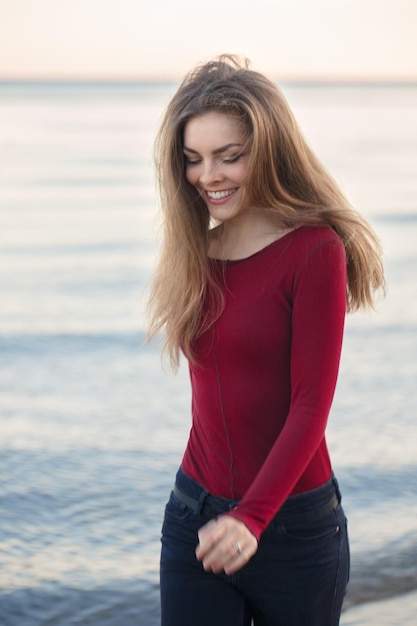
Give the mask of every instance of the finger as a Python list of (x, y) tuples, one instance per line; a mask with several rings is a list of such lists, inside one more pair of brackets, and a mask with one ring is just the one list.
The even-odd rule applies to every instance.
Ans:
[(212, 520), (202, 527), (198, 533), (199, 541), (196, 550), (196, 555), (199, 560), (203, 559), (205, 555), (212, 551), (221, 540), (225, 533), (223, 529), (217, 525), (217, 520)]
[(232, 575), (241, 569), (245, 565), (246, 565), (250, 558), (247, 553), (242, 548), (239, 552), (236, 550), (234, 555), (229, 561), (224, 564), (223, 569), (226, 575)]
[(223, 538), (219, 543), (215, 545), (203, 556), (202, 560), (203, 566), (206, 571), (212, 571), (216, 573), (232, 568), (236, 571), (242, 567), (247, 562), (248, 558), (242, 548), (241, 544), (237, 541), (231, 541), (230, 538)]
[(206, 571), (233, 573), (237, 571), (246, 564), (256, 551), (258, 546), (258, 543), (254, 535), (241, 523), (227, 517), (220, 517), (204, 525), (198, 533), (199, 537), (199, 543), (196, 549), (196, 555), (198, 560), (202, 561), (203, 566)]

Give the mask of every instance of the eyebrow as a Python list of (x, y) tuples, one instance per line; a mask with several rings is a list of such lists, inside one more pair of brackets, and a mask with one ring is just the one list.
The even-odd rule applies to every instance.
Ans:
[[(244, 144), (238, 143), (230, 143), (213, 150), (211, 154), (216, 155), (226, 151), (231, 148), (236, 147), (243, 147)], [(186, 146), (183, 146), (184, 151), (195, 154), (198, 154), (198, 151), (192, 149)]]

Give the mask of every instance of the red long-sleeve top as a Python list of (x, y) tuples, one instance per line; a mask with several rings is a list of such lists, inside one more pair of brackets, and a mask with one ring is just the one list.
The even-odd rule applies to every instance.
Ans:
[(337, 380), (346, 308), (346, 262), (344, 246), (333, 230), (326, 227), (300, 227), (247, 258), (231, 261), (211, 260), (211, 266), (224, 290), (225, 309), (212, 328), (199, 337), (194, 347), (199, 365), (189, 365), (192, 390), (192, 426), (182, 464), (183, 470), (212, 494), (241, 501), (228, 515), (243, 521), (258, 539), (288, 497), (320, 486), (330, 478), (332, 470), (325, 438), (325, 430)]

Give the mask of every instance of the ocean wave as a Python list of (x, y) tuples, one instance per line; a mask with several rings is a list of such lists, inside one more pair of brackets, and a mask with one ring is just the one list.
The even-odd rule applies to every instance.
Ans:
[[(160, 626), (159, 591), (158, 585), (145, 580), (119, 581), (89, 589), (84, 589), (52, 583), (45, 587), (21, 589), (0, 597), (0, 621), (3, 626), (66, 626), (77, 625), (112, 626), (119, 624), (126, 626)], [(406, 578), (379, 579), (375, 585), (375, 570), (380, 564), (375, 562), (369, 564), (368, 570), (359, 577), (357, 572), (351, 581), (343, 610), (369, 602), (390, 598), (399, 597), (406, 592), (417, 589), (417, 580), (413, 582)]]
[(4, 626), (73, 626), (78, 625), (111, 626), (122, 624), (126, 626), (158, 626), (160, 622), (159, 617), (159, 591), (156, 585), (140, 580), (116, 581), (112, 584), (89, 589), (84, 589), (73, 586), (64, 586), (57, 583), (51, 583), (44, 588), (40, 587), (18, 590), (0, 597), (0, 623)]
[(92, 351), (117, 348), (128, 351), (150, 351), (156, 349), (146, 344), (146, 336), (144, 331), (138, 331), (86, 333), (27, 333), (4, 335), (0, 337), (0, 361), (7, 358), (11, 355), (18, 357), (19, 355), (36, 357), (50, 353), (63, 352), (69, 354), (78, 354), (82, 351)]

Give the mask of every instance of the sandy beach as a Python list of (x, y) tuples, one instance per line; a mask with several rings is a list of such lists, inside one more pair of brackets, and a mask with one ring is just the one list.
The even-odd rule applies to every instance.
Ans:
[(417, 591), (408, 593), (381, 601), (365, 603), (360, 605), (351, 607), (343, 613), (340, 626), (414, 626), (417, 622)]

